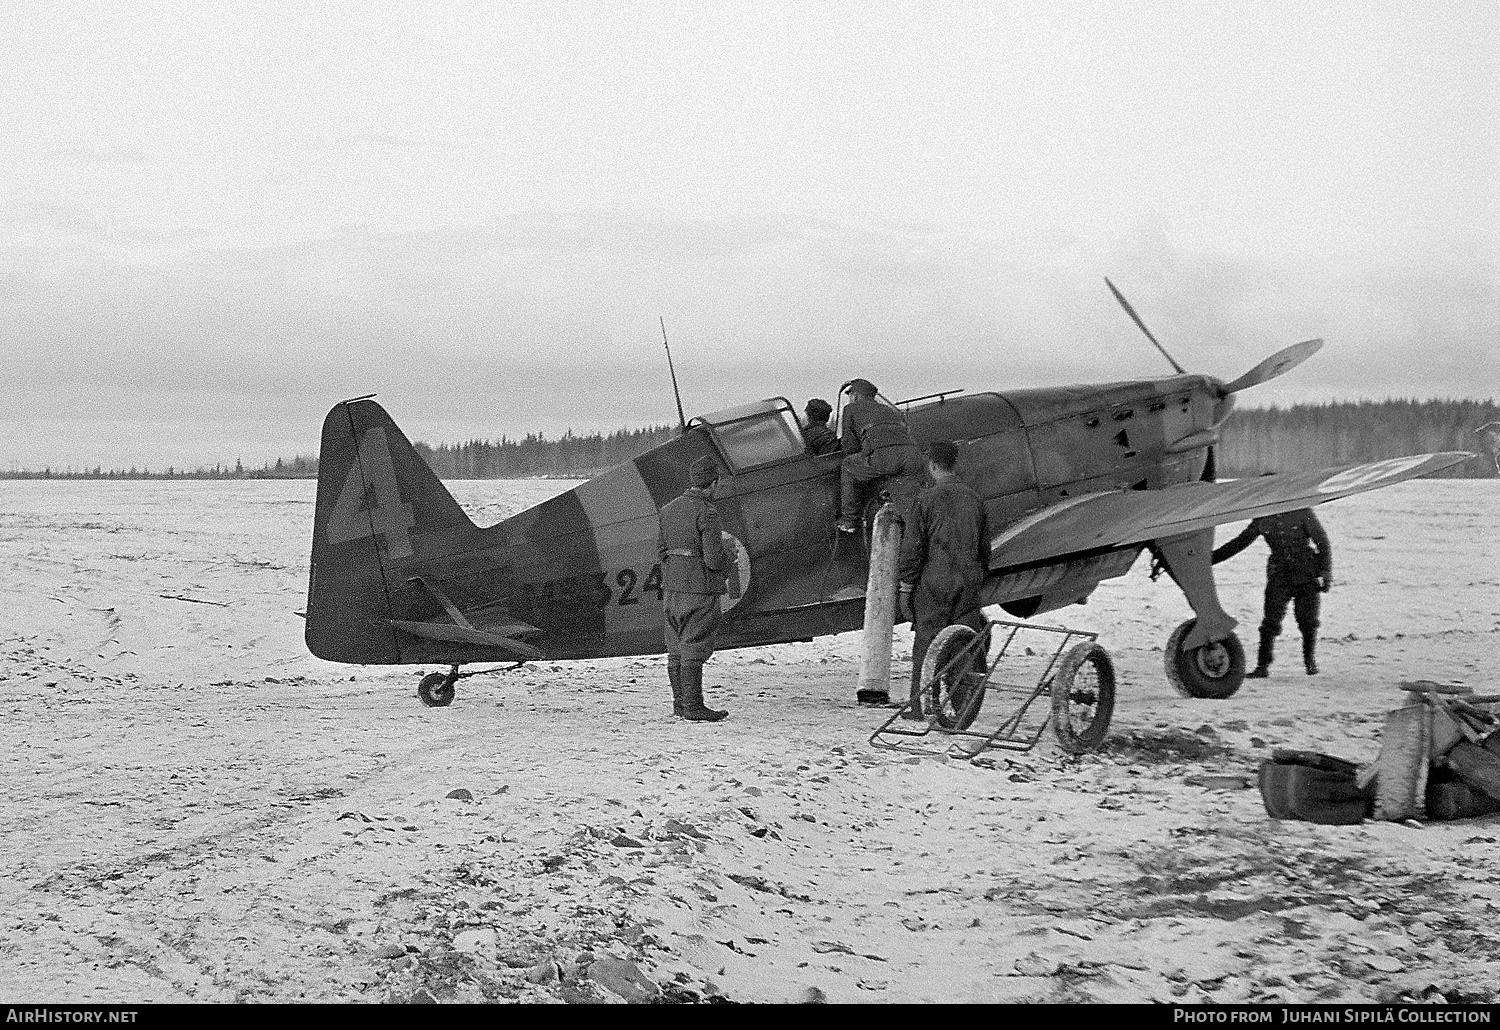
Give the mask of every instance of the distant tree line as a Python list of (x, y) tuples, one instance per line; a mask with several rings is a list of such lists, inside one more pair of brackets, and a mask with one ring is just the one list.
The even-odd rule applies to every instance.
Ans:
[(1228, 478), (1256, 475), (1264, 471), (1286, 471), (1346, 465), (1417, 453), (1468, 450), (1482, 457), (1459, 464), (1438, 474), (1442, 478), (1496, 478), (1496, 469), (1475, 430), (1486, 423), (1500, 420), (1500, 406), (1493, 401), (1413, 400), (1385, 400), (1239, 409), (1225, 423), (1217, 453), (1218, 475)]
[(625, 462), (673, 438), (677, 430), (671, 426), (654, 426), (646, 429), (620, 429), (608, 434), (575, 435), (570, 430), (557, 440), (547, 440), (539, 434), (530, 434), (516, 441), (503, 436), (499, 442), (476, 440), (454, 445), (415, 443), (414, 447), (440, 477), (461, 479), (554, 477), (559, 478), (584, 478)]
[[(1493, 401), (1386, 400), (1238, 409), (1227, 421), (1217, 453), (1218, 473), (1226, 478), (1254, 475), (1263, 471), (1320, 468), (1425, 452), (1463, 450), (1483, 452), (1477, 427), (1500, 419), (1500, 406)], [(671, 439), (677, 430), (672, 425), (579, 435), (570, 431), (552, 441), (537, 433), (520, 439), (472, 440), (461, 444), (413, 445), (440, 478), (459, 479), (556, 477), (583, 478), (627, 461)], [(238, 460), (232, 465), (165, 470), (84, 468), (0, 471), (2, 479), (76, 479), (99, 480), (166, 479), (196, 480), (310, 478), (317, 476), (317, 457), (302, 455), (253, 468)], [(1486, 455), (1439, 473), (1446, 478), (1495, 478), (1495, 464)]]
[[(585, 478), (627, 461), (674, 437), (677, 428), (663, 425), (640, 429), (620, 429), (610, 433), (575, 434), (570, 430), (559, 439), (549, 440), (537, 432), (516, 440), (503, 436), (498, 442), (474, 440), (463, 443), (431, 445), (417, 441), (412, 446), (442, 479), (524, 478)], [(278, 458), (259, 467), (247, 467), (240, 461), (189, 470), (170, 467), (164, 470), (133, 466), (128, 469), (82, 468), (0, 471), (0, 479), (173, 480), (316, 478), (319, 460), (314, 456), (300, 455), (293, 458)]]
[(257, 467), (246, 466), (239, 458), (231, 465), (220, 463), (210, 466), (199, 466), (189, 469), (172, 466), (155, 470), (145, 466), (131, 466), (127, 469), (105, 468), (99, 465), (78, 469), (68, 467), (59, 469), (48, 466), (38, 470), (16, 469), (0, 470), (0, 479), (119, 480), (219, 480), (315, 478), (317, 473), (317, 457), (300, 455), (290, 459), (280, 458)]

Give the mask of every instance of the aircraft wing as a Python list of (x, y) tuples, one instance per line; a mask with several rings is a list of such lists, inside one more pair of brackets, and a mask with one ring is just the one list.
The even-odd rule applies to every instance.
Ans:
[(1220, 483), (1196, 482), (1147, 491), (1115, 491), (1068, 498), (1006, 527), (992, 542), (991, 568), (999, 568), (1052, 559), (1076, 552), (1138, 544), (1196, 531), (1216, 525), (1304, 508), (1435, 472), (1474, 456), (1467, 452), (1445, 452), (1396, 458), (1342, 468), (1271, 475)]

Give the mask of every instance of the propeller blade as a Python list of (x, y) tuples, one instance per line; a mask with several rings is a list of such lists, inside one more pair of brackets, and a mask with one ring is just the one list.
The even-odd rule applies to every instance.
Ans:
[(1318, 351), (1323, 345), (1323, 339), (1312, 339), (1292, 345), (1270, 356), (1253, 368), (1222, 388), (1225, 394), (1231, 394), (1268, 381), (1290, 370)]
[(1105, 281), (1110, 290), (1129, 316), (1153, 344), (1167, 359), (1178, 374), (1184, 374), (1184, 370), (1161, 345), (1113, 283), (1106, 276)]

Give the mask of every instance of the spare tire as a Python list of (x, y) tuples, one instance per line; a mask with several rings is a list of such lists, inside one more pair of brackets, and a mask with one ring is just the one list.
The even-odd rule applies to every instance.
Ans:
[[(1311, 752), (1279, 751), (1272, 759), (1263, 762), (1259, 771), (1258, 782), (1267, 814), (1273, 819), (1294, 819), (1332, 825), (1356, 824), (1362, 822), (1370, 808), (1370, 796), (1358, 786), (1355, 764), (1334, 757)], [(1294, 756), (1288, 761), (1277, 760), (1281, 755)]]

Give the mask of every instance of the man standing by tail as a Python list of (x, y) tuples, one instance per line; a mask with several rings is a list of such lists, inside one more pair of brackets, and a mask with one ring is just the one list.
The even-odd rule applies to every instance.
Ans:
[(980, 603), (980, 589), (989, 567), (990, 537), (985, 507), (979, 496), (956, 476), (957, 448), (951, 441), (936, 441), (927, 448), (927, 471), (936, 483), (921, 492), (909, 510), (903, 532), (898, 572), (899, 578), (898, 610), (912, 619), (914, 634), (912, 658), (911, 703), (905, 717), (924, 719), (920, 700), (921, 672), (925, 656), (936, 635), (948, 625), (963, 624), (983, 633), (986, 623)]
[(715, 637), (722, 615), (721, 598), (726, 592), (726, 580), (736, 560), (723, 549), (721, 516), (711, 501), (720, 472), (712, 458), (705, 456), (694, 460), (689, 467), (689, 489), (660, 509), (658, 551), (663, 571), (664, 637), (668, 653), (667, 666), (673, 697), (673, 715), (693, 721), (719, 721), (728, 711), (706, 708), (702, 692), (703, 666), (715, 650)]
[(1236, 537), (1214, 550), (1212, 559), (1215, 564), (1239, 553), (1259, 536), (1264, 536), (1270, 550), (1264, 599), (1263, 618), (1259, 630), (1259, 648), (1256, 667), (1245, 675), (1249, 678), (1266, 678), (1273, 658), (1274, 642), (1281, 630), (1288, 603), (1294, 603), (1295, 619), (1302, 636), (1304, 666), (1308, 676), (1319, 673), (1315, 658), (1316, 638), (1319, 625), (1320, 593), (1328, 591), (1332, 585), (1331, 546), (1327, 535), (1312, 509), (1302, 509), (1253, 519)]

